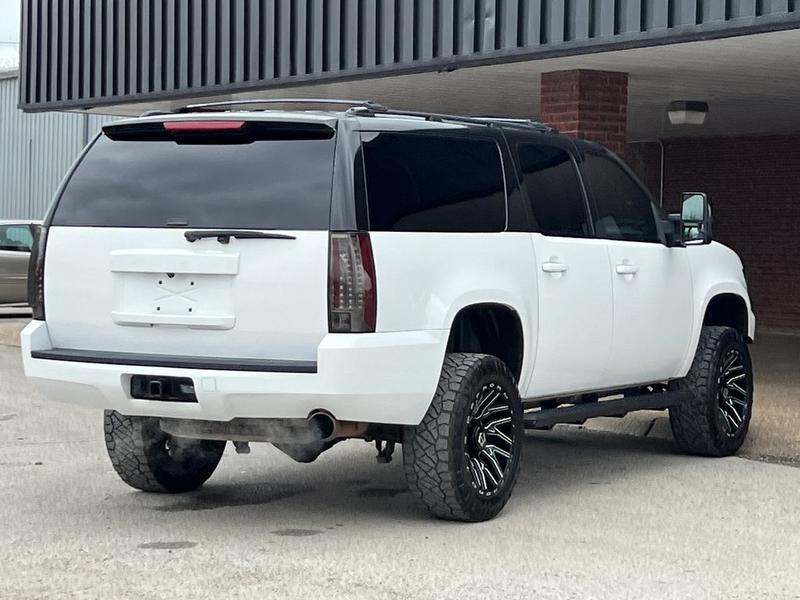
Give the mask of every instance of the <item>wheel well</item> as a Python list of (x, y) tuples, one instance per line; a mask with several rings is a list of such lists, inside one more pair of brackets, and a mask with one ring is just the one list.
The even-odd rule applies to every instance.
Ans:
[(480, 304), (466, 307), (460, 310), (453, 321), (447, 347), (447, 352), (465, 352), (491, 354), (503, 360), (518, 382), (523, 362), (523, 334), (521, 321), (516, 311), (507, 306), (499, 304)]
[(748, 318), (747, 305), (742, 297), (738, 295), (730, 293), (718, 295), (712, 298), (707, 307), (704, 318), (703, 325), (708, 326), (727, 326), (736, 329), (745, 339), (749, 339), (748, 334)]

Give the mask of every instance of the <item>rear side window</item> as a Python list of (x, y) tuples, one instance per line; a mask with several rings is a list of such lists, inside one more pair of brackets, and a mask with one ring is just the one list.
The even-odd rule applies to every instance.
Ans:
[(648, 242), (660, 242), (655, 219), (654, 209), (649, 197), (639, 184), (611, 157), (603, 153), (587, 152), (581, 166), (595, 208), (595, 228), (597, 237), (607, 239)]
[(486, 138), (470, 138), (444, 134), (384, 132), (379, 134), (363, 133), (364, 158), (370, 229), (377, 231), (465, 232), (499, 232), (506, 228), (506, 196), (502, 162), (499, 148), (494, 140)]
[(249, 143), (197, 143), (179, 144), (172, 140), (112, 140), (103, 134), (96, 142), (73, 173), (58, 202), (52, 221), (54, 225), (160, 228), (170, 226), (205, 228), (228, 228), (318, 230), (328, 230), (332, 185), (335, 139), (280, 139), (256, 140)]
[(559, 148), (529, 143), (520, 143), (517, 147), (518, 157), (532, 209), (539, 231), (546, 235), (569, 237), (586, 237), (591, 234), (584, 197), (576, 168), (568, 152)]

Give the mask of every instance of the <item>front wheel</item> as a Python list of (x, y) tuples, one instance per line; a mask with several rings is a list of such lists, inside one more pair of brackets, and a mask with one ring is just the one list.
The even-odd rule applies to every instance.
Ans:
[(433, 516), (444, 519), (473, 522), (488, 520), (498, 514), (509, 499), (518, 475), (523, 443), (523, 415), (517, 388), (512, 375), (501, 360), (493, 356), (479, 354), (451, 353), (446, 356), (436, 393), (427, 413), (419, 425), (405, 428), (403, 442), (403, 458), (406, 477), (411, 490), (423, 503)]
[(687, 399), (669, 410), (670, 423), (676, 444), (682, 451), (705, 456), (726, 456), (734, 454), (741, 446), (746, 437), (752, 412), (753, 396), (753, 377), (751, 361), (747, 345), (737, 331), (728, 327), (703, 327), (694, 360), (687, 377), (674, 385), (679, 389), (688, 392)]
[(200, 487), (214, 472), (224, 452), (226, 441), (200, 440), (175, 437), (161, 431), (158, 418), (125, 416), (115, 411), (107, 410), (104, 416), (104, 423), (106, 447), (114, 469), (123, 481), (135, 489), (151, 492), (174, 493), (190, 491)]

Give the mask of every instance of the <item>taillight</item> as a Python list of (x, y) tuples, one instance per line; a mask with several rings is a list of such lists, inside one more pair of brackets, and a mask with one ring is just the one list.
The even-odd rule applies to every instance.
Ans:
[(45, 320), (44, 292), (44, 271), (47, 231), (47, 227), (41, 227), (35, 235), (29, 260), (27, 288), (28, 296), (28, 302), (31, 307), (33, 320)]
[(197, 120), (193, 121), (187, 120), (181, 121), (166, 121), (162, 124), (165, 130), (172, 133), (207, 133), (233, 131), (238, 131), (243, 129), (245, 125), (245, 121), (228, 120)]
[(330, 238), (329, 271), (329, 332), (334, 333), (354, 333), (375, 332), (377, 313), (375, 268), (369, 233), (331, 233)]

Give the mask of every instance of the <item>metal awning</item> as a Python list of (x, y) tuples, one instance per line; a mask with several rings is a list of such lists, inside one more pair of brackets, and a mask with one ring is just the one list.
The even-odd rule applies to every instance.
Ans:
[(123, 0), (98, 2), (94, 0), (23, 0), (20, 105), (24, 110), (83, 109), (221, 95), (305, 85), (372, 79), (393, 75), (447, 71), (473, 66), (498, 64), (634, 48), (800, 27), (800, 10), (787, 0), (423, 0)]

